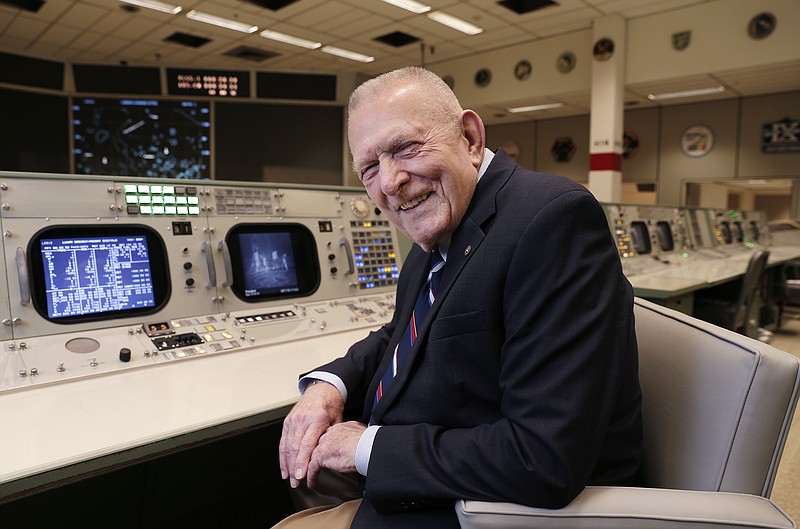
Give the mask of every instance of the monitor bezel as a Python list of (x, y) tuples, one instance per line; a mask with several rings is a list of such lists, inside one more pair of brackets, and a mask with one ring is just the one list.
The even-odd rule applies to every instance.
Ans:
[[(27, 249), (28, 270), (30, 279), (31, 299), (34, 307), (38, 314), (48, 321), (59, 324), (74, 324), (112, 319), (134, 318), (157, 313), (167, 304), (171, 294), (171, 284), (165, 243), (162, 237), (153, 229), (138, 223), (112, 226), (62, 225), (43, 228), (30, 239)], [(154, 302), (153, 306), (58, 317), (50, 317), (48, 313), (44, 271), (44, 265), (40, 241), (46, 239), (108, 237), (127, 237), (129, 236), (144, 236), (147, 243)]]
[[(316, 240), (311, 230), (303, 224), (295, 223), (244, 223), (233, 226), (227, 233), (225, 239), (232, 265), (233, 281), (230, 287), (233, 292), (240, 300), (250, 303), (306, 297), (311, 295), (317, 291), (321, 283), (321, 275)], [(245, 292), (245, 286), (244, 262), (241, 252), (240, 235), (247, 234), (275, 234), (278, 233), (289, 233), (297, 276), (298, 290), (294, 292), (270, 292), (247, 296)], [(298, 258), (305, 255), (307, 263)]]

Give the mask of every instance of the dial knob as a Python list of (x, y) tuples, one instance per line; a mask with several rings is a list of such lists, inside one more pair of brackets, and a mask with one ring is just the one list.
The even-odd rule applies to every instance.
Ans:
[(369, 205), (366, 200), (362, 197), (354, 197), (351, 201), (351, 210), (354, 215), (359, 218), (363, 218), (367, 216), (369, 212)]
[(131, 359), (131, 350), (128, 348), (122, 348), (119, 353), (119, 357), (120, 361), (125, 362), (129, 362)]

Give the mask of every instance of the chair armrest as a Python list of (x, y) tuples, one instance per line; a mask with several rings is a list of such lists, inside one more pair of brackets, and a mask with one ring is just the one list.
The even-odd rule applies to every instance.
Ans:
[(549, 509), (533, 508), (515, 504), (460, 500), (456, 504), (456, 510), (462, 529), (515, 529), (519, 528), (568, 529), (639, 529), (646, 528), (669, 529), (705, 528), (714, 529), (796, 529), (796, 523), (770, 499), (748, 494), (623, 487), (592, 487), (585, 489), (576, 499), (563, 509)]

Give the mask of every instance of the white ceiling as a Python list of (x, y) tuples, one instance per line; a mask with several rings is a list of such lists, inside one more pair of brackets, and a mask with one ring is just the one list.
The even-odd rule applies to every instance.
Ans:
[[(617, 13), (629, 20), (719, 0), (558, 0), (559, 5), (520, 15), (498, 4), (496, 0), (427, 0), (434, 10), (449, 13), (483, 27), (485, 32), (475, 36), (467, 36), (428, 19), (377, 0), (301, 0), (275, 11), (256, 6), (243, 0), (168, 0), (183, 7), (182, 13), (171, 15), (143, 8), (135, 12), (126, 11), (118, 0), (49, 0), (35, 13), (10, 7), (0, 1), (0, 51), (72, 63), (148, 65), (326, 73), (353, 72), (370, 75), (407, 65), (427, 65), (590, 28), (594, 18)], [(706, 96), (707, 99), (800, 90), (800, 64), (792, 63), (730, 72), (687, 79), (674, 79), (656, 86), (627, 87), (626, 99), (651, 104), (642, 97), (649, 91), (707, 86), (710, 78), (730, 89), (722, 96)], [(255, 25), (261, 30), (269, 29), (374, 56), (375, 62), (364, 64), (265, 39), (259, 33), (245, 34), (187, 19), (185, 13), (193, 9)], [(240, 46), (245, 46), (281, 55), (258, 63), (224, 55), (227, 51)], [(422, 41), (395, 48), (373, 39), (395, 31), (401, 31), (417, 37)], [(175, 31), (212, 39), (197, 49), (163, 41)], [(585, 105), (589, 94), (575, 94)]]

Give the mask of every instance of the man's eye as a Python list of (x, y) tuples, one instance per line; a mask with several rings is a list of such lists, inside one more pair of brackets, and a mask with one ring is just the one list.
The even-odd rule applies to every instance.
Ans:
[(398, 149), (397, 154), (401, 156), (410, 156), (416, 154), (419, 149), (420, 145), (418, 142), (410, 142), (403, 145)]
[(372, 178), (377, 172), (377, 165), (370, 165), (363, 169), (360, 174), (360, 178), (362, 182), (365, 182)]

